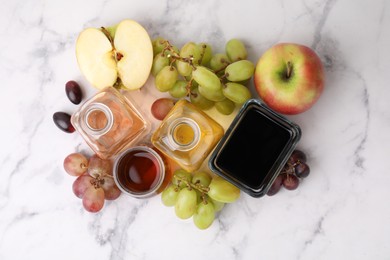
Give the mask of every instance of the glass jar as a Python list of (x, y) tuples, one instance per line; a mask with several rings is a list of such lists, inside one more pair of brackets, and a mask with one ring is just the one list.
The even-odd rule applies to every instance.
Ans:
[(197, 170), (214, 147), (221, 138), (224, 132), (223, 128), (219, 124), (206, 114), (188, 101), (183, 99), (177, 102), (151, 137), (152, 144), (159, 150), (174, 161), (181, 167), (187, 171), (191, 172)]
[(165, 157), (152, 148), (146, 145), (139, 145), (126, 149), (116, 157), (113, 170), (113, 176), (116, 184), (120, 190), (126, 194), (136, 198), (149, 198), (163, 191), (171, 179), (170, 166)]
[(99, 157), (106, 159), (111, 157), (119, 153), (129, 146), (137, 142), (149, 132), (150, 128), (150, 124), (142, 115), (128, 98), (124, 96), (116, 89), (112, 87), (107, 87), (88, 100), (81, 106), (79, 110), (72, 115), (71, 121), (76, 130), (79, 132), (86, 142)]
[(213, 172), (227, 180), (238, 187), (245, 192), (254, 197), (260, 197), (265, 195), (280, 172), (286, 163), (301, 137), (301, 131), (299, 126), (273, 111), (259, 100), (251, 99), (244, 104), (214, 151), (209, 160), (209, 167)]

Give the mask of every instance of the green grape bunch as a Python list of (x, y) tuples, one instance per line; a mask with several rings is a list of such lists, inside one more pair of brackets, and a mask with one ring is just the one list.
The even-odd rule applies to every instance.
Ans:
[(219, 53), (213, 54), (211, 45), (204, 43), (189, 42), (183, 45), (180, 50), (169, 41), (161, 37), (157, 37), (153, 42), (154, 59), (151, 72), (155, 79), (155, 85), (158, 90), (162, 92), (167, 92), (175, 99), (187, 98), (195, 105), (203, 110), (207, 110), (213, 107), (223, 115), (228, 115), (232, 113), (238, 105), (240, 106), (253, 96), (246, 86), (254, 74), (255, 67), (253, 63), (247, 59), (247, 51), (243, 42), (237, 39), (232, 39), (227, 42), (225, 48), (225, 53)]
[(173, 178), (170, 184), (161, 194), (161, 199), (163, 204), (168, 207), (174, 207), (176, 216), (181, 219), (188, 219), (192, 217), (195, 226), (202, 230), (210, 227), (215, 219), (217, 213), (222, 210), (225, 204), (234, 202), (240, 197), (240, 190), (236, 187), (223, 179), (219, 177), (211, 177), (206, 171), (199, 171), (192, 173), (190, 173), (182, 169), (179, 169), (174, 172)]

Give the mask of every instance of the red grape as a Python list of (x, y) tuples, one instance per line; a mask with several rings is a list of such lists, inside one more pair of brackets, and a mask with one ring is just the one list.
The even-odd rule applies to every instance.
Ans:
[(107, 176), (103, 177), (103, 184), (100, 186), (103, 188), (105, 195), (105, 199), (108, 200), (114, 200), (118, 198), (120, 196), (121, 192), (119, 188), (116, 185), (113, 178), (110, 176)]
[(305, 164), (307, 157), (306, 159), (306, 154), (303, 152), (299, 150), (294, 150), (290, 157), (291, 162), (293, 163), (300, 162), (304, 162)]
[(83, 205), (86, 210), (90, 212), (97, 212), (101, 210), (103, 208), (104, 204), (104, 192), (103, 188), (99, 187), (100, 188), (95, 188), (93, 185), (86, 190), (82, 199)]
[(83, 154), (79, 153), (73, 153), (69, 155), (64, 159), (63, 166), (66, 172), (70, 175), (75, 176), (79, 176), (87, 171), (88, 165), (88, 160)]
[(283, 180), (283, 176), (282, 175), (278, 175), (277, 177), (271, 186), (267, 193), (268, 196), (272, 196), (276, 194), (280, 189), (282, 185)]
[(71, 120), (71, 116), (68, 114), (64, 112), (55, 112), (53, 115), (53, 120), (57, 127), (63, 131), (68, 133), (72, 133), (76, 130), (75, 129), (71, 123), (70, 118)]
[(65, 87), (66, 94), (70, 101), (74, 104), (80, 104), (80, 103), (82, 99), (82, 92), (80, 87), (78, 83), (74, 81), (68, 81), (65, 86), (66, 88)]
[(101, 177), (105, 175), (112, 175), (113, 168), (111, 160), (106, 159), (102, 159), (95, 154), (89, 160), (88, 173), (93, 177)]
[(74, 194), (79, 198), (83, 198), (85, 191), (94, 185), (92, 183), (93, 179), (91, 176), (87, 175), (81, 175), (75, 180), (72, 187), (73, 191)]
[(299, 163), (294, 167), (295, 169), (295, 175), (300, 178), (304, 178), (308, 176), (310, 174), (310, 170), (309, 166), (305, 163), (301, 162), (303, 163)]
[(283, 177), (283, 186), (288, 190), (294, 190), (298, 187), (299, 183), (299, 179), (295, 175), (289, 174), (284, 174)]
[(159, 120), (163, 120), (172, 108), (174, 106), (175, 102), (173, 99), (167, 98), (161, 98), (154, 101), (151, 107), (151, 112), (154, 117)]

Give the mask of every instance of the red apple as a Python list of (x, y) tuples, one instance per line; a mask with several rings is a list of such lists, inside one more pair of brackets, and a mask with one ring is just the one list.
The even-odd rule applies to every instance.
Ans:
[(281, 43), (275, 45), (266, 51), (259, 60), (256, 66), (254, 78), (255, 88), (260, 97), (269, 107), (278, 112), (284, 114), (296, 114), (301, 113), (309, 109), (319, 98), (324, 88), (324, 70), (320, 59), (314, 51), (308, 47), (302, 45), (291, 43)]

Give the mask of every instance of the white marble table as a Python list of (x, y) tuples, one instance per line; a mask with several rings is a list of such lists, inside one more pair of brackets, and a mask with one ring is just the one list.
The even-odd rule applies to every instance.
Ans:
[[(0, 12), (0, 36), (1, 113), (0, 190), (0, 260), (27, 259), (293, 259), (390, 259), (390, 174), (389, 170), (390, 148), (389, 75), (390, 69), (390, 1), (202, 1), (74, 1), (41, 1), (2, 1)], [(91, 152), (78, 134), (68, 135), (58, 130), (53, 123), (52, 114), (57, 111), (73, 112), (78, 108), (67, 101), (64, 91), (64, 83), (74, 78), (84, 86), (85, 94), (90, 97), (95, 92), (80, 73), (75, 58), (75, 39), (82, 29), (89, 26), (111, 25), (125, 18), (132, 18), (145, 26), (152, 37), (163, 36), (180, 46), (188, 41), (209, 42), (217, 50), (223, 50), (225, 42), (234, 37), (242, 39), (248, 47), (251, 61), (255, 62), (267, 48), (278, 42), (297, 42), (314, 48), (325, 64), (327, 83), (323, 94), (318, 103), (309, 111), (289, 118), (302, 126), (303, 136), (298, 147), (308, 153), (312, 173), (295, 192), (282, 191), (273, 197), (251, 198), (243, 193), (239, 201), (226, 207), (207, 231), (197, 230), (191, 220), (181, 221), (174, 214), (173, 210), (162, 205), (158, 196), (144, 201), (123, 196), (109, 204), (98, 214), (91, 214), (83, 210), (81, 203), (71, 192), (73, 178), (67, 175), (62, 168), (63, 157), (74, 151)], [(152, 87), (152, 80), (146, 87)]]

